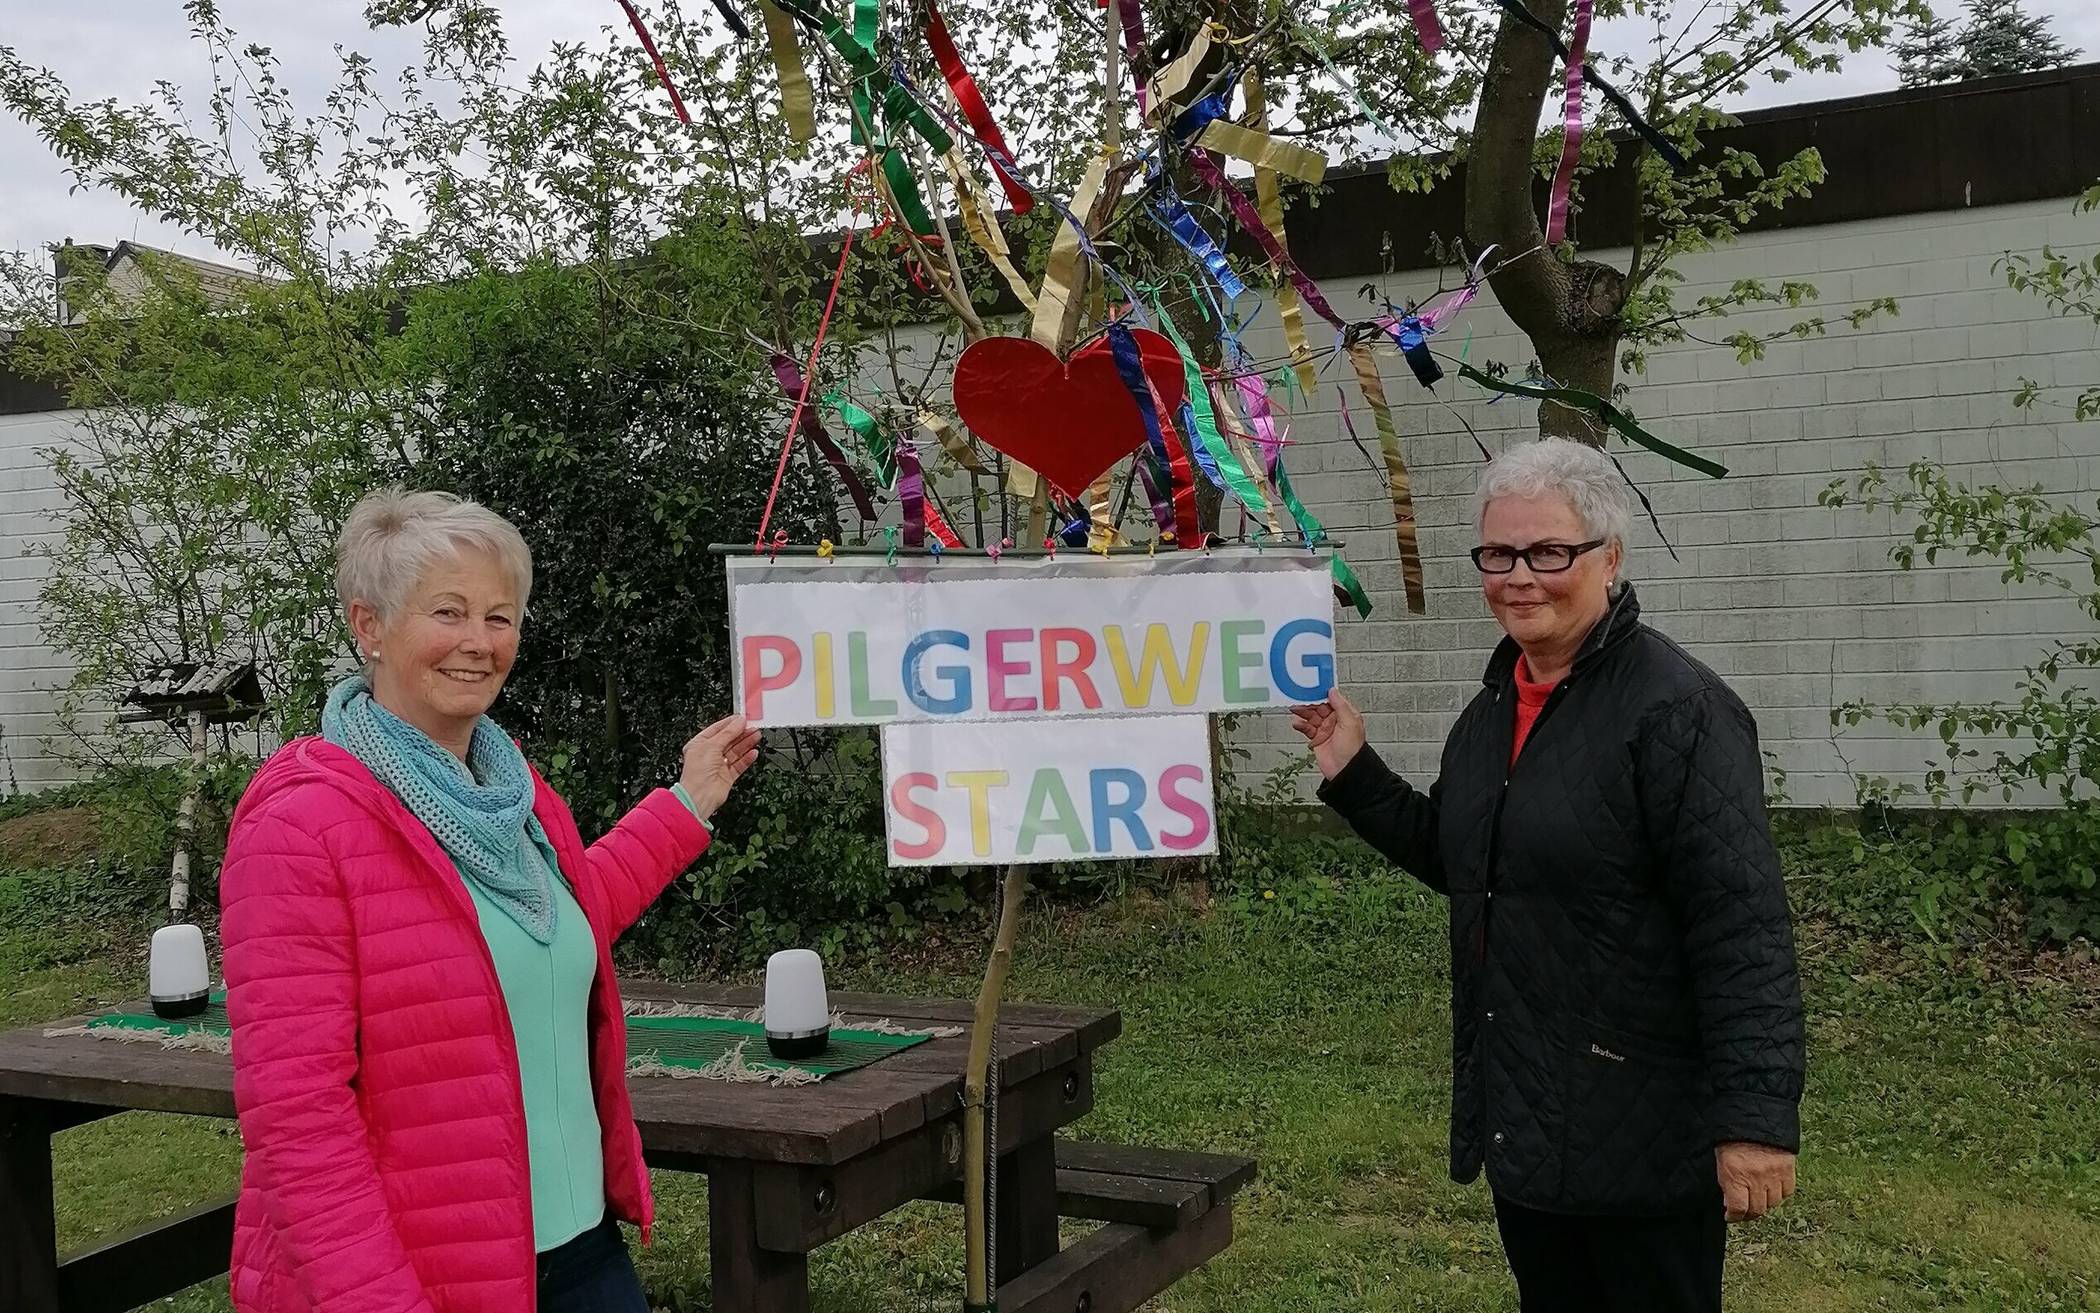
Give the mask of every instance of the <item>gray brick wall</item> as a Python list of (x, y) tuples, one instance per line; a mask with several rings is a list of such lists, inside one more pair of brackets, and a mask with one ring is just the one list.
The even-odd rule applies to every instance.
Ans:
[[(1814, 312), (1836, 321), (1826, 337), (1773, 344), (1764, 360), (1741, 366), (1730, 348), (1690, 342), (1654, 351), (1628, 402), (1658, 435), (1729, 465), (1730, 477), (1713, 482), (1614, 440), (1613, 449), (1649, 496), (1680, 559), (1674, 560), (1641, 521), (1628, 565), (1651, 621), (1713, 665), (1748, 701), (1793, 802), (1850, 803), (1854, 772), (1916, 779), (1937, 741), (1868, 725), (1834, 737), (1827, 712), (1845, 699), (1989, 698), (2009, 694), (2015, 673), (2054, 635), (2092, 630), (2069, 603), (2001, 582), (1994, 567), (1951, 564), (1905, 574), (1890, 564), (1891, 515), (1819, 507), (1818, 492), (1872, 462), (1897, 469), (1918, 457), (1946, 460), (1964, 480), (2037, 485), (2090, 506), (2100, 471), (2100, 422), (2081, 426), (2015, 410), (2009, 399), (2023, 375), (2048, 386), (2100, 380), (2100, 337), (2090, 323), (2056, 318), (2037, 301), (2006, 289), (1991, 265), (2007, 249), (2100, 247), (2100, 218), (2050, 202), (1755, 234), (1722, 251), (1683, 259), (1682, 305), (1742, 278), (1815, 282), (1822, 300), (1808, 311), (1762, 310), (1691, 330), (1715, 341), (1736, 330), (1777, 331)], [(1384, 483), (1343, 435), (1336, 411), (1337, 364), (1293, 420), (1293, 477), (1305, 499), (1341, 538), (1379, 608), (1370, 621), (1342, 623), (1340, 676), (1368, 713), (1372, 738), (1401, 770), (1430, 776), (1443, 738), (1498, 636), (1464, 553), (1473, 543), (1468, 499), (1481, 459), (1459, 416), (1494, 450), (1535, 433), (1535, 405), (1511, 399), (1490, 403), (1473, 386), (1448, 378), (1431, 401), (1396, 356), (1383, 369), (1414, 483), (1430, 609), (1422, 618), (1404, 612)], [(1449, 332), (1448, 346), (1472, 334), (1471, 359), (1498, 359), (1521, 371), (1532, 352), (1486, 293)], [(1258, 769), (1296, 758), (1288, 726), (1275, 717), (1242, 728)], [(1854, 303), (1882, 295), (1900, 298), (1900, 314), (1854, 331), (1837, 318)], [(1435, 277), (1399, 276), (1380, 285), (1395, 302), (1434, 292)], [(1264, 316), (1247, 343), (1263, 359), (1283, 351), (1273, 315)], [(1330, 301), (1352, 314), (1361, 277), (1325, 283)], [(1360, 431), (1373, 441), (1353, 382), (1346, 384)], [(1623, 250), (1594, 254), (1623, 264)]]
[[(1990, 266), (2005, 249), (2100, 248), (2100, 216), (2077, 216), (2064, 201), (1768, 232), (1681, 262), (1683, 304), (1743, 277), (1817, 283), (1822, 303), (1806, 312), (1761, 311), (1693, 329), (1703, 337), (1786, 327), (1808, 312), (1837, 318), (1857, 301), (1895, 295), (1902, 311), (1856, 332), (1838, 323), (1825, 338), (1775, 343), (1764, 360), (1742, 367), (1729, 348), (1690, 342), (1654, 352), (1629, 402), (1660, 435), (1728, 464), (1730, 477), (1713, 482), (1614, 443), (1631, 474), (1649, 494), (1681, 559), (1674, 561), (1642, 523), (1628, 565), (1651, 619), (1727, 677), (1753, 709), (1794, 802), (1849, 803), (1853, 772), (1913, 777), (1932, 758), (1932, 741), (1869, 726), (1833, 738), (1827, 710), (1845, 699), (1989, 698), (2009, 692), (2014, 674), (2052, 636), (2089, 624), (2063, 600), (2003, 586), (1992, 568), (1956, 565), (1905, 575), (1887, 561), (1891, 516), (1818, 507), (1818, 491), (1872, 461), (1897, 467), (1920, 456), (1948, 460), (1966, 479), (2037, 485), (2090, 502), (2100, 478), (2100, 423), (2081, 426), (2024, 415), (2009, 403), (2021, 375), (2051, 387), (2100, 378), (2100, 334), (2004, 288)], [(1334, 363), (1292, 422), (1294, 480), (1308, 504), (1343, 538), (1379, 609), (1369, 621), (1343, 621), (1341, 677), (1369, 713), (1372, 737), (1398, 768), (1425, 779), (1498, 634), (1464, 554), (1473, 541), (1467, 506), (1480, 458), (1458, 415), (1493, 449), (1534, 433), (1535, 407), (1514, 398), (1490, 404), (1470, 386), (1450, 379), (1431, 401), (1396, 357), (1384, 366), (1415, 487), (1430, 613), (1409, 617), (1402, 604), (1384, 480), (1341, 434), (1336, 386), (1346, 386), (1362, 432), (1375, 442), (1347, 367)], [(39, 644), (32, 602), (43, 563), (24, 554), (53, 531), (51, 480), (33, 450), (65, 439), (69, 417), (0, 416), (0, 767), (24, 788), (52, 781), (59, 769), (41, 753), (63, 664)], [(1485, 293), (1451, 332), (1452, 342), (1472, 334), (1471, 358), (1524, 366), (1529, 348)], [(1300, 759), (1282, 716), (1250, 718), (1239, 731), (1259, 770)], [(1247, 344), (1265, 359), (1284, 351), (1273, 312), (1263, 313)], [(1359, 313), (1362, 276), (1332, 280), (1324, 290), (1344, 313)], [(1434, 291), (1433, 276), (1385, 279), (1383, 292), (1397, 302)]]

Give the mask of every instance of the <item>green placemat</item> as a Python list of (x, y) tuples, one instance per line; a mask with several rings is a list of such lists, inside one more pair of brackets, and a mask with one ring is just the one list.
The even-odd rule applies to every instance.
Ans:
[[(825, 1052), (793, 1063), (774, 1058), (765, 1044), (763, 1024), (750, 1020), (701, 1016), (632, 1016), (627, 1019), (628, 1068), (631, 1074), (717, 1079), (791, 1085), (812, 1083), (834, 1074), (863, 1067), (932, 1039), (935, 1034), (834, 1028)], [(148, 1012), (109, 1012), (93, 1018), (81, 1025), (45, 1031), (46, 1035), (82, 1035), (95, 1038), (160, 1043), (169, 1048), (230, 1053), (231, 1030), (223, 991), (212, 994), (205, 1011), (192, 1018), (167, 1020)]]
[(790, 1062), (774, 1058), (766, 1046), (763, 1024), (747, 1020), (704, 1017), (629, 1017), (627, 1040), (630, 1072), (641, 1074), (683, 1075), (789, 1084), (809, 1083), (829, 1075), (862, 1067), (930, 1040), (931, 1034), (901, 1034), (864, 1030), (833, 1028), (828, 1047), (819, 1055)]

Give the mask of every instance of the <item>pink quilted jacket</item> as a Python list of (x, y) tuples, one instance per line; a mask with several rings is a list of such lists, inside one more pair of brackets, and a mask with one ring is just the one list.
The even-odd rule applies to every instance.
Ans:
[[(315, 738), (289, 743), (259, 771), (236, 812), (221, 884), (223, 957), (234, 1037), (235, 1097), (246, 1154), (231, 1265), (232, 1300), (239, 1313), (532, 1313), (537, 1297), (523, 1102), (508, 1015), (470, 896), (453, 864), (429, 831), (348, 752)], [(540, 780), (535, 809), (599, 941), (599, 972), (588, 1003), (593, 1072), (610, 1210), (647, 1232), (654, 1210), (625, 1082), (625, 1026), (609, 946), (707, 846), (707, 832), (671, 791), (658, 789), (587, 850), (567, 806)]]

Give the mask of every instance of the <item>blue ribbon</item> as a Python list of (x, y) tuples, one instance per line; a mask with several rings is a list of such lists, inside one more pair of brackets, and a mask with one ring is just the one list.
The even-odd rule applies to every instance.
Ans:
[[(1202, 441), (1192, 441), (1189, 446), (1196, 464), (1215, 486), (1224, 491), (1230, 490), (1216, 461)], [(1198, 432), (1194, 409), (1190, 401), (1184, 400), (1178, 412), (1177, 418), (1185, 433), (1194, 434)]]
[(1443, 370), (1426, 345), (1427, 329), (1414, 314), (1406, 314), (1390, 327), (1389, 331), (1420, 384), (1426, 388), (1432, 388), (1443, 376)]
[(1230, 267), (1224, 254), (1211, 236), (1202, 229), (1180, 198), (1168, 196), (1154, 202), (1154, 212), (1179, 244), (1198, 260), (1218, 283), (1229, 301), (1236, 300), (1246, 293), (1246, 287)]
[(1171, 134), (1177, 142), (1186, 142), (1200, 133), (1212, 122), (1229, 115), (1232, 86), (1229, 82), (1224, 89), (1196, 102), (1177, 116), (1170, 128)]

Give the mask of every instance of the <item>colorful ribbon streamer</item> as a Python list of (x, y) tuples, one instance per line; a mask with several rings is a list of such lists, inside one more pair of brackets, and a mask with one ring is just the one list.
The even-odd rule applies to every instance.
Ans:
[(886, 491), (896, 488), (899, 473), (896, 446), (882, 431), (880, 423), (870, 413), (845, 399), (841, 393), (834, 391), (825, 396), (825, 404), (837, 411), (843, 421), (855, 432), (875, 464), (878, 477)]
[(1098, 154), (1091, 160), (1073, 197), (1070, 209), (1077, 211), (1058, 230), (1049, 253), (1031, 325), (1031, 338), (1054, 353), (1062, 353), (1067, 344), (1062, 339), (1066, 310), (1073, 294), (1083, 252), (1092, 245), (1079, 216), (1091, 211), (1105, 182), (1110, 158), (1105, 154)]
[[(1373, 610), (1373, 606), (1359, 578), (1339, 551), (1330, 553), (1330, 575), (1338, 598), (1355, 609), (1360, 618), (1368, 618)], [(1276, 484), (1308, 548), (1316, 546), (1328, 537), (1324, 526), (1303, 504), (1294, 491), (1283, 463), (1279, 462), (1276, 471)]]
[(1444, 43), (1444, 33), (1433, 5), (1433, 0), (1408, 0), (1408, 8), (1420, 41), (1425, 51), (1433, 55), (1440, 51)]
[(1315, 184), (1323, 180), (1328, 161), (1325, 155), (1224, 119), (1219, 119), (1208, 124), (1197, 139), (1198, 145), (1264, 168)]
[(1035, 202), (1028, 188), (997, 162), (1001, 156), (1010, 158), (1003, 135), (977, 85), (965, 66), (934, 0), (926, 0), (926, 39), (958, 106), (979, 140), (998, 149), (993, 165), (1015, 216), (1026, 215)]
[(1193, 473), (1177, 432), (1171, 444), (1166, 435), (1174, 431), (1157, 392), (1144, 370), (1138, 346), (1127, 324), (1119, 320), (1109, 323), (1106, 334), (1119, 376), (1140, 411), (1147, 435), (1147, 445), (1169, 470), (1176, 543), (1184, 547), (1200, 543), (1201, 535), (1194, 493)]
[[(1689, 170), (1690, 164), (1677, 146), (1644, 119), (1627, 98), (1602, 77), (1593, 66), (1585, 66), (1586, 78), (1626, 119), (1630, 128), (1639, 135), (1680, 175)], [(1520, 0), (1497, 0), (1498, 5), (1518, 21), (1543, 35), (1557, 55), (1566, 63), (1570, 58), (1570, 51), (1555, 29), (1532, 13)]]
[[(631, 0), (618, 0), (643, 47), (652, 62), (657, 77), (671, 99), (674, 111), (681, 124), (690, 126), (691, 118), (669, 74), (666, 63)], [(738, 35), (749, 35), (746, 31)]]
[(1376, 109), (1349, 78), (1338, 68), (1309, 28), (1300, 23), (1292, 23), (1293, 31), (1299, 45), (1312, 54), (1333, 79), (1347, 91), (1367, 120), (1390, 140), (1398, 142), (1402, 135), (1380, 117)]
[(1714, 478), (1726, 477), (1727, 467), (1679, 448), (1647, 432), (1630, 416), (1603, 398), (1583, 390), (1547, 384), (1515, 383), (1493, 378), (1467, 363), (1460, 362), (1459, 375), (1482, 387), (1499, 393), (1550, 401), (1593, 414), (1627, 439), (1676, 463)]
[(1347, 352), (1368, 406), (1373, 411), (1388, 476), (1396, 537), (1408, 610), (1414, 614), (1426, 613), (1423, 574), (1411, 488), (1391, 410), (1373, 354), (1367, 344), (1360, 342), (1349, 345)]
[(1023, 307), (1032, 313), (1036, 304), (1035, 290), (1013, 263), (1010, 249), (995, 216), (990, 214), (958, 146), (941, 157), (957, 195), (958, 207), (964, 231), (1006, 281)]
[(897, 494), (903, 514), (903, 543), (908, 548), (919, 549), (925, 546), (927, 501), (925, 491), (923, 471), (915, 447), (907, 440), (895, 444), (895, 460), (897, 471)]
[[(843, 482), (859, 516), (865, 522), (877, 518), (871, 495), (863, 480), (826, 430), (814, 409), (804, 406), (797, 424), (818, 448), (825, 461), (833, 468)], [(801, 397), (805, 386), (803, 375), (790, 358), (776, 351), (771, 360), (772, 369), (784, 395), (791, 401)]]
[(1427, 304), (1416, 309), (1416, 315), (1427, 332), (1433, 333), (1445, 326), (1475, 298), (1486, 277), (1486, 263), (1499, 246), (1491, 243), (1469, 266), (1464, 285), (1435, 297)]
[[(1300, 389), (1309, 397), (1316, 391), (1317, 381), (1306, 333), (1302, 308), (1295, 288), (1287, 281), (1277, 288), (1276, 299), (1287, 347), (1291, 353), (1293, 374)], [(1273, 170), (1257, 166), (1254, 173), (1258, 211), (1280, 246), (1288, 250), (1278, 174)], [(1264, 81), (1258, 69), (1249, 68), (1244, 79), (1244, 92), (1248, 121), (1256, 130), (1267, 131), (1267, 111)]]
[(808, 142), (816, 136), (812, 90), (794, 30), (794, 20), (771, 0), (758, 0), (782, 95), (782, 111), (791, 139), (797, 142)]
[(1228, 300), (1236, 300), (1247, 292), (1245, 285), (1230, 267), (1225, 255), (1213, 238), (1200, 227), (1183, 202), (1177, 197), (1166, 195), (1153, 203), (1154, 211), (1176, 241), (1198, 260), (1218, 283)]
[(925, 528), (942, 548), (951, 550), (963, 548), (962, 540), (947, 522), (937, 506), (929, 500), (925, 507)]
[(1426, 388), (1432, 388), (1443, 376), (1443, 370), (1427, 346), (1428, 329), (1416, 315), (1408, 314), (1397, 318), (1387, 317), (1380, 322), (1395, 342), (1419, 383)]
[(1091, 550), (1104, 552), (1115, 545), (1120, 537), (1113, 522), (1111, 506), (1112, 490), (1112, 477), (1104, 473), (1088, 490), (1087, 503), (1088, 515), (1091, 525), (1090, 533), (1082, 539)]
[(1197, 30), (1188, 48), (1152, 79), (1150, 89), (1154, 102), (1163, 108), (1174, 101), (1186, 89), (1213, 47), (1207, 26)]
[(1330, 306), (1318, 287), (1297, 265), (1264, 223), (1254, 204), (1230, 182), (1216, 164), (1203, 151), (1191, 151), (1185, 157), (1187, 164), (1203, 183), (1223, 196), (1240, 224), (1263, 249), (1271, 261), (1281, 268), (1306, 303), (1340, 332), (1347, 324)]
[(1155, 313), (1162, 328), (1181, 354), (1187, 393), (1185, 427), (1194, 440), (1200, 464), (1207, 458), (1206, 472), (1230, 491), (1244, 506), (1257, 515), (1269, 515), (1266, 498), (1219, 430), (1218, 417), (1202, 373), (1187, 344), (1161, 306), (1155, 300)]
[(1564, 239), (1569, 215), (1573, 177), (1579, 157), (1584, 128), (1582, 106), (1585, 61), (1593, 14), (1594, 0), (1577, 0), (1572, 46), (1566, 60), (1563, 151), (1551, 187), (1545, 236), (1548, 246), (1556, 245)]
[(945, 452), (962, 468), (972, 474), (989, 476), (994, 472), (983, 460), (968, 437), (944, 417), (928, 409), (921, 409), (917, 416), (920, 426), (933, 436)]

